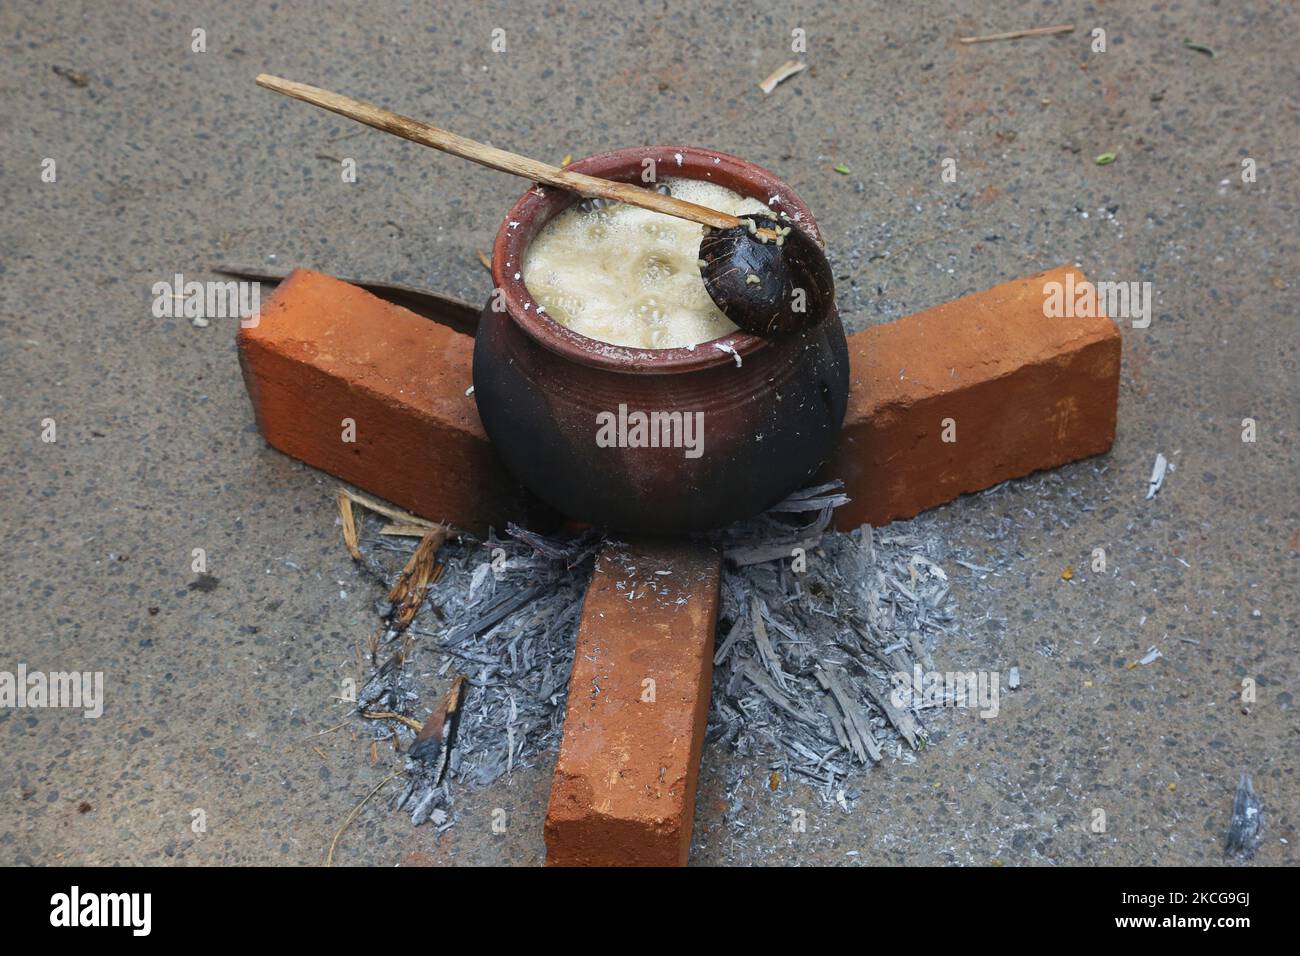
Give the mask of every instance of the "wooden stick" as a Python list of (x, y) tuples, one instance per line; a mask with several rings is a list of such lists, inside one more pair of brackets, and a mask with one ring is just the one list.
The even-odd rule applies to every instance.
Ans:
[(374, 498), (344, 487), (340, 486), (337, 493), (346, 496), (354, 503), (400, 524), (414, 526), (421, 526), (427, 531), (442, 527), (434, 522), (418, 517), (400, 509), (388, 505)]
[[(431, 299), (433, 305), (457, 312), (473, 310), (476, 315), (482, 308), (458, 298), (420, 287), (362, 276), (335, 273), (331, 271), (330, 275), (345, 282), (371, 290), (397, 294), (406, 297), (417, 297)], [(241, 278), (276, 282), (283, 281), (294, 268), (285, 266), (247, 264), (240, 262), (226, 262), (214, 265), (212, 271)]]
[[(481, 307), (429, 289), (359, 276), (330, 272), (333, 277), (362, 288), (378, 297), (463, 333), (474, 335), (480, 318)], [(226, 263), (213, 266), (213, 271), (243, 279), (273, 282), (283, 281), (293, 269), (287, 267), (238, 263)], [(490, 272), (490, 261), (487, 266)]]
[(1071, 32), (1074, 30), (1074, 24), (1058, 26), (1034, 28), (991, 35), (958, 38), (958, 42), (965, 44), (978, 43)]
[(741, 220), (733, 216), (630, 184), (610, 181), (566, 170), (517, 154), (480, 143), (439, 128), (364, 102), (316, 87), (261, 73), (255, 80), (260, 86), (326, 109), (343, 116), (414, 142), (441, 150), (491, 168), (574, 192), (587, 197), (596, 197), (621, 202), (721, 229), (730, 229), (741, 225)]

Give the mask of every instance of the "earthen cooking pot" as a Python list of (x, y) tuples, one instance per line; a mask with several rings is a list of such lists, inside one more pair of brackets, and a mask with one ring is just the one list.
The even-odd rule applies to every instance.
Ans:
[[(611, 345), (582, 336), (542, 314), (522, 279), (523, 252), (544, 225), (580, 197), (551, 187), (533, 187), (517, 201), (502, 224), (494, 246), (492, 273), (496, 290), (483, 311), (474, 347), (474, 392), (483, 426), (505, 464), (526, 487), (567, 516), (597, 525), (643, 534), (673, 534), (719, 527), (760, 512), (805, 484), (829, 457), (847, 407), (848, 361), (844, 330), (834, 307), (812, 328), (786, 337), (765, 339), (741, 331), (695, 347), (651, 350)], [(736, 157), (703, 149), (667, 146), (628, 148), (575, 161), (571, 169), (610, 179), (639, 183), (644, 160), (653, 158), (659, 177), (703, 178), (764, 202), (820, 242), (815, 220), (789, 186), (767, 171)], [(634, 413), (702, 413), (703, 441), (697, 458), (682, 447), (626, 447), (637, 442)], [(628, 423), (625, 446), (610, 447), (608, 426), (623, 405)]]

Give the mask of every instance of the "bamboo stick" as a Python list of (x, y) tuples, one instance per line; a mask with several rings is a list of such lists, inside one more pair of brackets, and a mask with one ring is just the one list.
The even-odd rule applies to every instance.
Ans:
[(720, 229), (730, 229), (741, 225), (741, 220), (731, 215), (630, 184), (615, 182), (570, 171), (463, 137), (440, 128), (352, 98), (309, 85), (261, 73), (255, 80), (260, 86), (323, 108), (348, 118), (411, 141), (437, 149), (494, 169), (571, 191), (587, 197), (596, 197), (625, 203)]

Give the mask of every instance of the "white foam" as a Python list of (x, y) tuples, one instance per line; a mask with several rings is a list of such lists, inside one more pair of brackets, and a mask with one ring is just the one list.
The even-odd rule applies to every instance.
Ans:
[[(547, 224), (526, 250), (522, 272), (530, 293), (553, 319), (581, 334), (606, 343), (649, 349), (688, 347), (724, 336), (737, 329), (708, 297), (697, 265), (703, 226), (620, 203), (611, 203), (605, 209), (587, 212), (573, 206)], [(763, 201), (747, 198), (712, 182), (676, 178), (665, 180), (675, 197), (734, 215), (767, 210)]]

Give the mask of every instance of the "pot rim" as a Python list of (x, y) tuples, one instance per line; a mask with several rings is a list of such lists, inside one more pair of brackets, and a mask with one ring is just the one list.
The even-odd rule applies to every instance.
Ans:
[[(689, 348), (644, 349), (607, 343), (583, 335), (538, 312), (538, 305), (524, 282), (522, 272), (523, 253), (534, 237), (551, 219), (581, 199), (576, 193), (536, 184), (515, 202), (499, 229), (493, 248), (492, 273), (495, 288), (501, 292), (508, 315), (531, 339), (563, 357), (591, 367), (626, 373), (682, 373), (733, 364), (768, 346), (772, 341), (740, 330)], [(643, 146), (607, 151), (572, 162), (565, 169), (616, 180), (636, 181), (645, 159), (654, 159), (656, 169), (667, 177), (710, 180), (767, 203), (772, 212), (783, 212), (814, 241), (825, 245), (810, 211), (789, 185), (769, 171), (736, 156), (704, 148), (675, 146)]]

